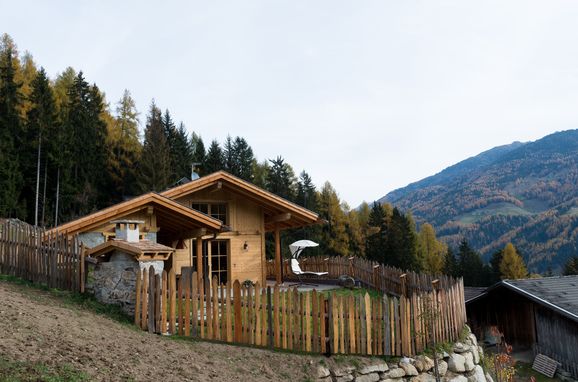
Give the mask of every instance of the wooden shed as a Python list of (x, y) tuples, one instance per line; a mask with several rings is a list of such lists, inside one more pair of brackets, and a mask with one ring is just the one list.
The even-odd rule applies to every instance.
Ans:
[(578, 378), (578, 276), (563, 276), (532, 279), (504, 280), (488, 288), (485, 292), (466, 299), (467, 319), (473, 331), (482, 342), (486, 339), (489, 328), (496, 327), (504, 336), (505, 341), (513, 346), (514, 350), (531, 349), (536, 353), (544, 354), (560, 362), (562, 368), (571, 374), (574, 378)]

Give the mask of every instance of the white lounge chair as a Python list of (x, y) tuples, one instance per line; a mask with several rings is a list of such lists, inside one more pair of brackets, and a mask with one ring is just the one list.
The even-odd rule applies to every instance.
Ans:
[(299, 283), (294, 285), (310, 285), (317, 286), (317, 284), (314, 284), (304, 283), (301, 278), (302, 275), (314, 275), (318, 277), (321, 276), (326, 275), (329, 273), (327, 272), (321, 272), (303, 271), (301, 268), (297, 259), (293, 258), (292, 260), (291, 258), (291, 269), (294, 274), (298, 277)]

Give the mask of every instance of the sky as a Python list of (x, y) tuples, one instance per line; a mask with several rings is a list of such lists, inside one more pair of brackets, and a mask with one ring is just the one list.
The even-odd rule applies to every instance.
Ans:
[(142, 129), (152, 99), (190, 130), (202, 136), (207, 146), (213, 138), (223, 142), (227, 135), (245, 137), (260, 161), (281, 155), (299, 173), (305, 169), (319, 188), (327, 180), (351, 207), (378, 199), (390, 191), (439, 172), (446, 167), (498, 145), (535, 140), (556, 131), (578, 128), (578, 1), (466, 1), (385, 1), (303, 1), (299, 0), (279, 1), (10, 1), (0, 0), (0, 33), (9, 33), (21, 52), (28, 50), (52, 78), (69, 66), (84, 72), (86, 79), (104, 91), (113, 111), (125, 88), (131, 92), (140, 113)]

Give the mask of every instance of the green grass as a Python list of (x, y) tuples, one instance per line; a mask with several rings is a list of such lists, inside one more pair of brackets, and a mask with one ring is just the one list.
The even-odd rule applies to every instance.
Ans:
[(27, 293), (32, 290), (41, 290), (47, 292), (50, 296), (58, 298), (65, 306), (76, 310), (81, 309), (89, 311), (96, 314), (105, 316), (126, 325), (132, 325), (133, 319), (124, 313), (119, 306), (114, 305), (104, 304), (96, 300), (93, 296), (76, 292), (66, 291), (47, 287), (43, 285), (35, 284), (21, 279), (14, 276), (0, 274), (0, 281), (8, 282), (22, 286), (20, 291), (36, 299), (42, 299), (42, 295)]
[(0, 357), (0, 380), (6, 382), (42, 381), (43, 382), (72, 382), (89, 381), (89, 377), (84, 373), (74, 369), (74, 367), (68, 364), (48, 365), (36, 362), (26, 362), (10, 361), (4, 358)]
[(352, 289), (344, 288), (335, 289), (322, 292), (326, 297), (332, 293), (336, 296), (343, 296), (347, 297), (351, 295), (355, 297), (360, 296), (364, 296), (367, 292), (371, 298), (381, 298), (384, 294), (375, 290), (363, 288), (356, 288)]

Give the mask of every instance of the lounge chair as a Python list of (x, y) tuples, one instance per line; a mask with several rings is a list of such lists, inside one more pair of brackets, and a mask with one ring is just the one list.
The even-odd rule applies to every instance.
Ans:
[(301, 278), (302, 275), (314, 275), (318, 277), (321, 276), (326, 275), (329, 273), (327, 272), (321, 272), (303, 271), (301, 268), (297, 259), (293, 258), (292, 260), (291, 258), (291, 269), (294, 274), (298, 277), (299, 283), (297, 284), (292, 284), (295, 285), (308, 285), (317, 286), (317, 284), (312, 284), (303, 282)]

